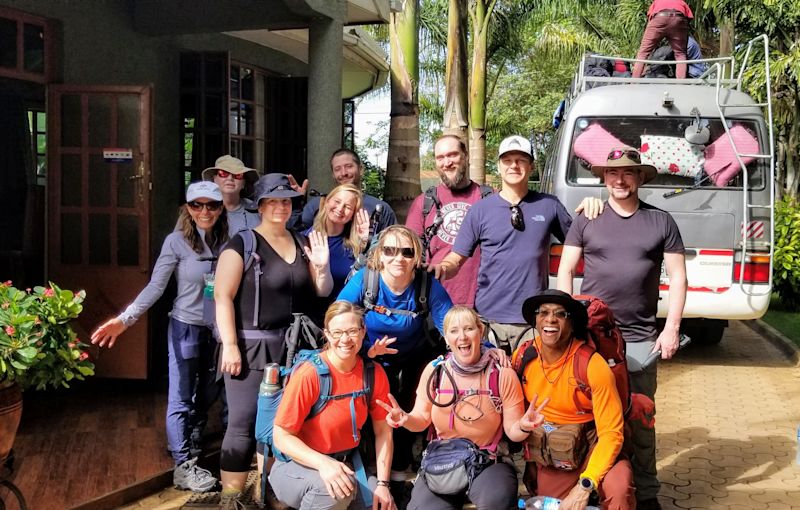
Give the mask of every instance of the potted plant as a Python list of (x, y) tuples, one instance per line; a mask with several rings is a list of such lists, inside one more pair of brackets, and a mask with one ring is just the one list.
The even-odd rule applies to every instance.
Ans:
[(94, 365), (88, 359), (87, 346), (78, 339), (70, 324), (82, 311), (85, 291), (75, 292), (63, 290), (51, 282), (49, 287), (19, 290), (8, 281), (0, 284), (0, 460), (5, 458), (12, 445), (21, 414), (21, 391), (29, 388), (42, 389), (49, 387), (69, 387), (70, 381), (83, 379), (94, 374)]

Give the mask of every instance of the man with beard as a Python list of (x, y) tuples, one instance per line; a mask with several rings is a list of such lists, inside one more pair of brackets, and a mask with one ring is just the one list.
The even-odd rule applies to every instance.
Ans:
[[(467, 167), (468, 162), (466, 145), (456, 135), (444, 135), (434, 143), (434, 156), (436, 167), (441, 183), (431, 187), (415, 199), (410, 207), (405, 225), (418, 234), (423, 241), (425, 261), (430, 265), (438, 264), (451, 250), (466, 213), (475, 202), (492, 193), (492, 187), (477, 184), (468, 177)], [(479, 247), (472, 257), (467, 260), (455, 277), (442, 283), (455, 305), (474, 306), (480, 255)]]
[[(687, 289), (684, 248), (678, 227), (670, 214), (640, 200), (638, 194), (639, 187), (656, 176), (656, 167), (641, 164), (640, 152), (632, 148), (614, 149), (608, 156), (606, 165), (592, 165), (592, 173), (603, 180), (609, 194), (608, 205), (600, 216), (590, 222), (580, 215), (573, 222), (565, 241), (558, 273), (557, 287), (570, 294), (573, 289), (573, 275), (582, 255), (585, 267), (581, 293), (601, 297), (611, 309), (626, 342), (628, 357), (643, 361), (652, 352), (661, 352), (661, 359), (670, 359), (679, 347), (679, 330)], [(660, 486), (657, 476), (655, 452), (655, 429), (633, 420), (631, 424), (633, 453), (632, 462), (639, 509), (660, 509), (657, 497)], [(644, 394), (654, 400), (657, 380), (657, 363), (630, 375), (631, 392)], [(662, 260), (669, 277), (669, 294), (668, 311), (663, 331), (658, 333), (656, 321)]]
[[(364, 167), (357, 153), (347, 148), (340, 148), (331, 155), (331, 169), (336, 185), (351, 184), (361, 189), (361, 179)], [(363, 193), (363, 206), (369, 214), (371, 223), (376, 225), (371, 225), (372, 233), (377, 234), (390, 225), (394, 225), (397, 221), (395, 213), (386, 202), (368, 194)], [(302, 224), (307, 228), (311, 226), (320, 207), (321, 197), (316, 196), (311, 198), (302, 210)], [(380, 205), (380, 213), (375, 212)]]

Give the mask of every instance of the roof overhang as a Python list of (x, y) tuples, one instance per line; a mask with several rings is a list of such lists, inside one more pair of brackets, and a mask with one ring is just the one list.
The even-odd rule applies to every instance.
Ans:
[[(360, 27), (344, 27), (343, 34), (342, 97), (348, 99), (358, 96), (382, 86), (388, 78), (389, 67), (387, 57), (379, 45)], [(226, 32), (226, 34), (264, 46), (288, 55), (307, 64), (309, 60), (308, 54), (309, 48), (307, 29), (293, 29), (291, 30), (253, 30)], [(375, 0), (363, 0), (373, 3), (380, 3)]]

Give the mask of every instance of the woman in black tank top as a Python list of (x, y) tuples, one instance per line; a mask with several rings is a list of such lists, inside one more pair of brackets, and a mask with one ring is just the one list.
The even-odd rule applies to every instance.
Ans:
[[(257, 394), (265, 364), (272, 362), (281, 363), (284, 352), (283, 340), (285, 331), (292, 321), (292, 313), (309, 313), (313, 295), (327, 296), (332, 289), (333, 281), (330, 273), (327, 237), (319, 232), (311, 232), (306, 242), (284, 227), (292, 211), (291, 199), (301, 195), (292, 188), (285, 174), (267, 174), (256, 183), (255, 203), (261, 216), (261, 223), (252, 231), (245, 231), (234, 237), (220, 256), (215, 279), (216, 318), (222, 346), (217, 367), (224, 377), (229, 409), (228, 425), (223, 442), (220, 462), (223, 502), (237, 501), (245, 484), (255, 446), (254, 428), (257, 408)], [(254, 242), (245, 241), (244, 236), (254, 236)]]

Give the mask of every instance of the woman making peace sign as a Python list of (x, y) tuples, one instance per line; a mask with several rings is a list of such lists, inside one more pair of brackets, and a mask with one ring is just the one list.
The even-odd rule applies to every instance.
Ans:
[[(415, 408), (409, 413), (402, 411), (393, 397), (389, 394), (390, 404), (379, 402), (388, 412), (386, 420), (392, 427), (404, 427), (411, 431), (422, 431), (432, 423), (439, 439), (468, 439), (485, 452), (492, 462), (473, 479), (469, 488), (469, 499), (480, 509), (507, 509), (516, 507), (518, 482), (514, 466), (497, 457), (497, 443), (503, 431), (511, 441), (519, 442), (527, 438), (531, 430), (543, 423), (541, 411), (547, 403), (546, 399), (538, 408), (535, 399), (526, 413), (520, 382), (512, 369), (496, 366), (494, 352), (482, 345), (483, 327), (476, 312), (468, 307), (455, 306), (444, 317), (445, 338), (452, 354), (438, 367), (430, 363), (425, 369), (418, 387)], [(438, 494), (429, 486), (425, 476), (418, 476), (407, 509), (462, 509), (467, 490), (454, 494)]]

